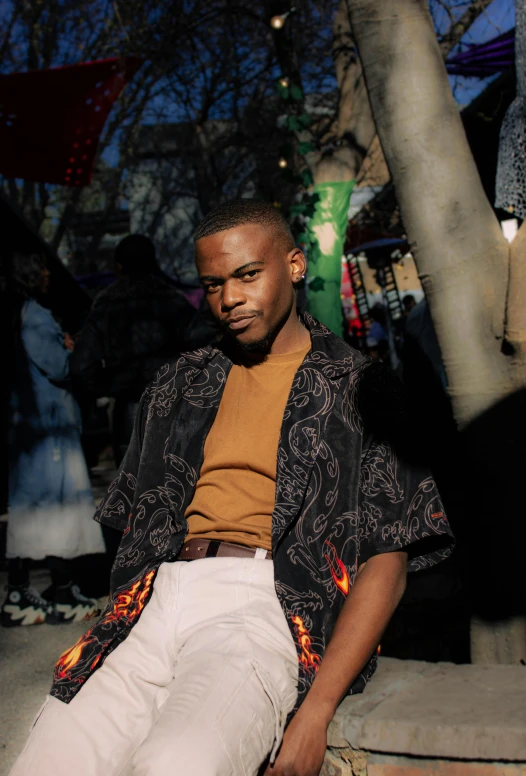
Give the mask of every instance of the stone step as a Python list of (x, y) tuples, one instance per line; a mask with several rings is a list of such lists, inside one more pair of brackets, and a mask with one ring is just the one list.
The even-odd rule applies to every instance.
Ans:
[(380, 658), (378, 670), (363, 694), (346, 698), (341, 704), (328, 732), (328, 746), (343, 749), (350, 747), (356, 750), (431, 758), (526, 763), (526, 668), (520, 665), (461, 665)]

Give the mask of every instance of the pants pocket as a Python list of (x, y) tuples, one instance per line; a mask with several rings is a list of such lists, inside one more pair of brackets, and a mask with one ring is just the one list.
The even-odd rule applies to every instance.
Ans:
[(230, 763), (229, 773), (233, 776), (256, 776), (261, 765), (266, 760), (273, 744), (276, 728), (275, 695), (266, 680), (262, 681), (259, 670), (254, 662), (248, 661), (243, 678), (236, 690), (222, 707), (215, 721), (215, 728)]
[[(256, 675), (263, 689), (271, 704), (273, 715), (273, 742), (270, 754), (270, 763), (273, 764), (282, 740), (287, 716), (289, 709), (279, 696), (279, 694), (271, 678), (266, 670), (256, 661), (252, 661), (252, 665)], [(287, 703), (291, 699), (286, 699)]]

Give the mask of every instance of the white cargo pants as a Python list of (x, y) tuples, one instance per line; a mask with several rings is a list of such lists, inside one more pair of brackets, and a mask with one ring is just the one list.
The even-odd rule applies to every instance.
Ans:
[(281, 741), (285, 719), (296, 701), (298, 665), (294, 643), (275, 592), (272, 561), (264, 559), (214, 558), (161, 565), (155, 582), (152, 597), (126, 640), (112, 653), (68, 705), (49, 696), (13, 769), (10, 776), (221, 776), (254, 776), (271, 751), (275, 752)]

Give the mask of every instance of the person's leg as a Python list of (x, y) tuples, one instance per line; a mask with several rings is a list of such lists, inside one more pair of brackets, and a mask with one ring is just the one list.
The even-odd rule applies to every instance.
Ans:
[(106, 549), (107, 562), (108, 568), (110, 572), (116, 557), (122, 537), (122, 532), (111, 527), (101, 524), (102, 532)]
[(115, 776), (121, 773), (134, 750), (147, 735), (168, 695), (167, 686), (173, 678), (173, 634), (176, 593), (174, 577), (174, 564), (163, 564), (154, 583), (153, 596), (126, 640), (113, 651), (68, 705), (49, 696), (34, 726), (27, 744), (11, 772), (11, 776)]
[(30, 559), (26, 558), (10, 558), (8, 561), (8, 585), (15, 587), (24, 587), (29, 585), (30, 577)]
[(178, 653), (174, 678), (169, 687), (169, 697), (151, 732), (132, 757), (132, 767), (126, 774), (136, 776), (255, 776), (264, 760), (280, 743), (286, 716), (292, 710), (297, 694), (297, 655), (288, 626), (275, 593), (272, 562), (265, 560), (246, 560), (234, 558), (213, 558), (187, 563), (180, 577), (181, 592), (178, 613)]
[(55, 556), (47, 556), (46, 560), (51, 574), (51, 587), (43, 594), (52, 600), (53, 609), (47, 619), (50, 624), (58, 624), (85, 621), (97, 616), (100, 612), (97, 602), (93, 599), (84, 596), (77, 585), (73, 583), (72, 564), (71, 560)]

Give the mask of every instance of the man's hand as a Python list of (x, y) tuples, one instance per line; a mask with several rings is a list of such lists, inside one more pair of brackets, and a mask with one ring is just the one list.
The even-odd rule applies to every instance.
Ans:
[(283, 742), (273, 766), (269, 765), (265, 771), (264, 776), (318, 776), (322, 766), (327, 746), (327, 727), (332, 717), (332, 713), (325, 713), (321, 710), (313, 711), (306, 702), (294, 717), (284, 734)]

